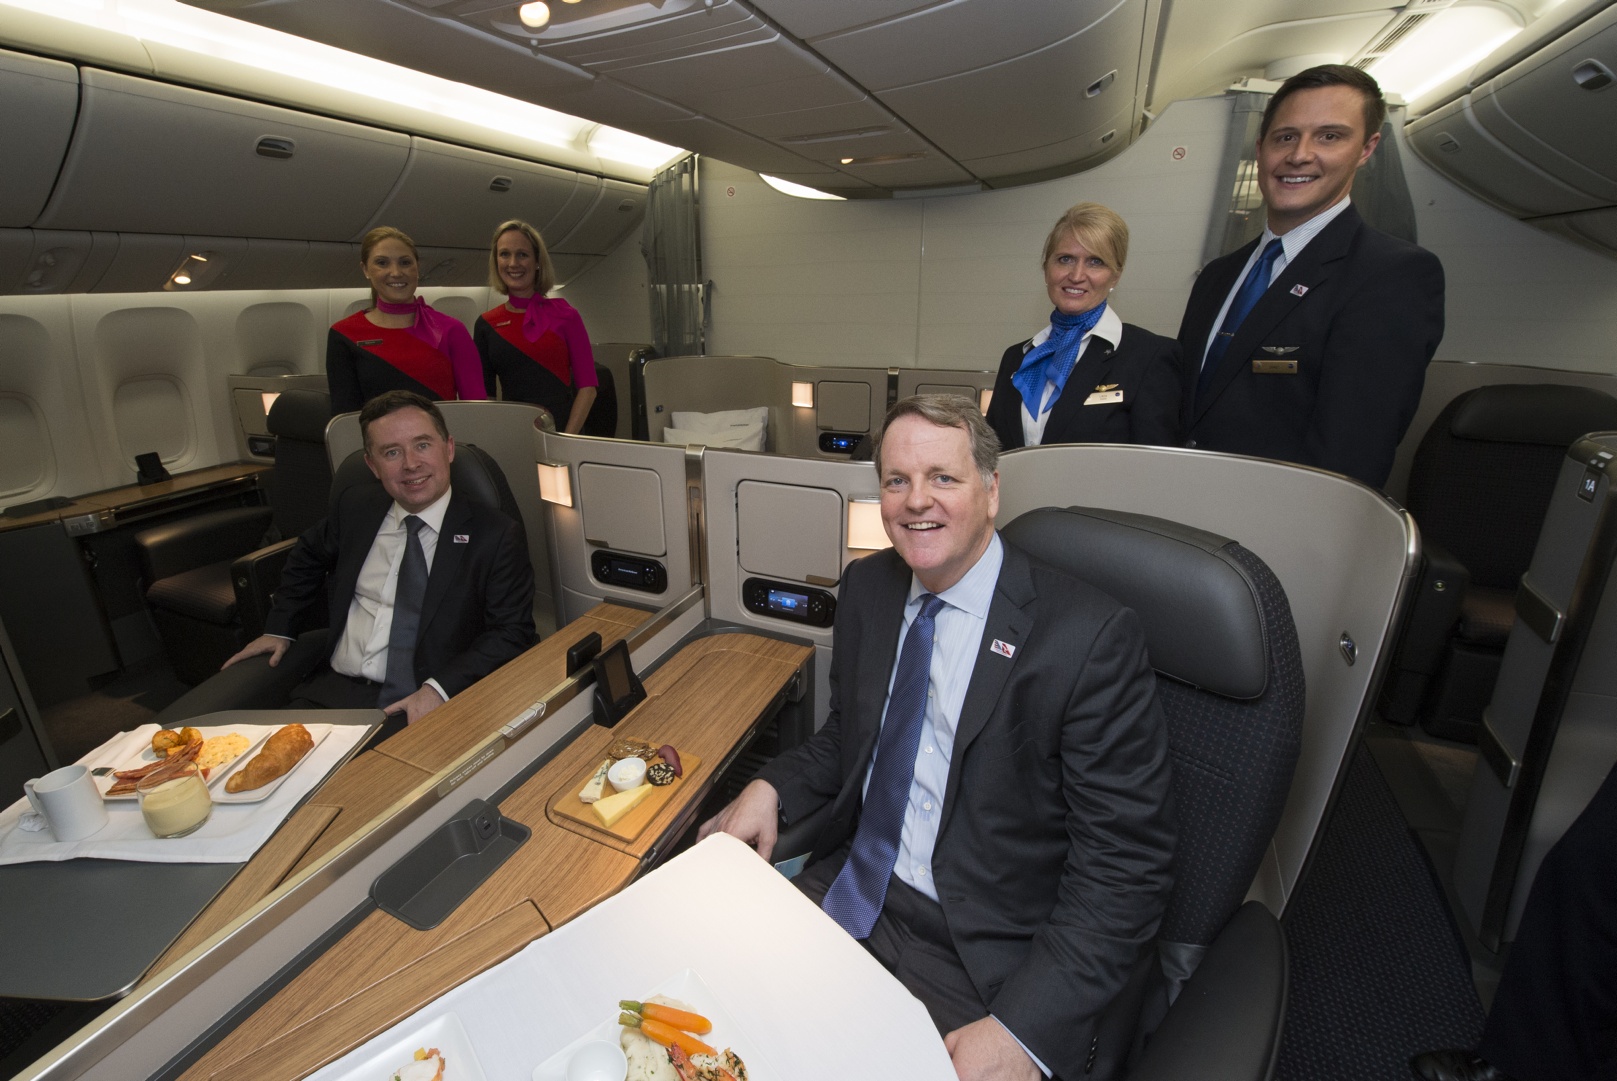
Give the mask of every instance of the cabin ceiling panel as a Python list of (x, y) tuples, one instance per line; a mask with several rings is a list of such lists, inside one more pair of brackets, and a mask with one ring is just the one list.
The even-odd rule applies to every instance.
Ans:
[[(711, 8), (686, 0), (661, 4), (649, 3), (627, 5), (609, 13), (610, 21), (592, 21), (587, 7), (575, 13), (564, 10), (539, 34), (523, 31), (523, 36), (538, 43), (535, 47), (546, 55), (586, 69), (648, 62), (663, 58), (736, 46), (778, 36), (776, 31), (737, 0), (718, 0)], [(499, 14), (479, 20), (486, 25), (501, 26)], [(508, 25), (515, 25), (514, 6), (503, 10)]]
[(116, 252), (110, 264), (95, 284), (94, 291), (117, 293), (158, 291), (185, 256), (185, 236), (178, 235), (125, 233), (118, 236)]
[(606, 256), (631, 232), (639, 226), (644, 217), (647, 188), (613, 180), (604, 180), (591, 210), (579, 224), (566, 234), (558, 234), (554, 240), (547, 240), (547, 244), (559, 252)]
[(0, 146), (5, 148), (0, 157), (0, 226), (24, 227), (32, 224), (46, 204), (70, 142), (78, 105), (79, 77), (75, 65), (0, 50)]
[[(410, 138), (400, 134), (94, 69), (84, 69), (79, 120), (57, 185), (38, 223), (45, 227), (180, 234), (189, 231), (218, 235), (345, 241), (358, 235), (392, 188), (407, 160)], [(271, 156), (290, 149), (290, 157)]]
[(1144, 7), (1139, 0), (1021, 0), (1010, 10), (1003, 0), (953, 0), (849, 32), (813, 39), (812, 47), (862, 85), (877, 91), (938, 79), (1008, 62), (1071, 40), (1124, 6)]
[(794, 104), (785, 110), (768, 108), (762, 103), (738, 113), (733, 122), (736, 127), (765, 139), (783, 142), (803, 153), (818, 153), (826, 147), (836, 148), (861, 142), (865, 138), (882, 136), (904, 128), (887, 110), (868, 96), (862, 96), (858, 100), (811, 108), (803, 108)]
[(1088, 169), (1117, 154), (1128, 144), (1128, 127), (1133, 119), (1132, 109), (1124, 108), (1083, 134), (1051, 145), (976, 159), (965, 159), (962, 164), (980, 176), (1039, 179), (1071, 172), (1075, 162)]
[(803, 154), (755, 137), (707, 117), (696, 116), (689, 119), (640, 125), (640, 133), (657, 140), (684, 147), (700, 146), (705, 148), (703, 152), (721, 160), (748, 169), (772, 174), (815, 167), (817, 162)]
[(807, 40), (884, 21), (937, 4), (938, 0), (753, 0), (753, 5), (796, 37)]
[(948, 158), (937, 156), (911, 160), (904, 160), (863, 165), (852, 164), (839, 167), (843, 173), (891, 191), (933, 186), (953, 185), (976, 182), (978, 178)]
[[(956, 159), (976, 159), (1053, 145), (1077, 133), (1090, 131), (1124, 106), (1131, 106), (1138, 56), (1130, 50), (1137, 44), (1144, 3), (1136, 0), (1082, 35), (1020, 59), (943, 80), (885, 91), (880, 99)], [(1115, 78), (1091, 96), (1085, 90), (1115, 69)], [(1043, 87), (1044, 93), (1030, 101), (1028, 87)], [(1119, 132), (1126, 142), (1129, 132)]]
[(415, 138), (406, 172), (388, 201), (375, 213), (370, 225), (388, 224), (406, 231), (418, 244), (454, 247), (476, 247), (488, 243), (490, 229), (499, 221), (517, 217), (532, 223), (543, 232), (567, 206), (579, 181), (575, 173), (428, 140)]
[[(1540, 136), (1538, 130), (1530, 131), (1521, 125), (1503, 109), (1497, 93), (1481, 91), (1472, 93), (1467, 100), (1479, 124), (1501, 143), (1539, 168), (1578, 190), (1589, 193), (1603, 203), (1617, 202), (1617, 180), (1604, 176), (1558, 150)], [(1564, 118), (1561, 127), (1577, 125), (1577, 119)]]
[(867, 98), (858, 88), (830, 72), (828, 67), (776, 35), (772, 40), (709, 53), (698, 53), (655, 63), (617, 69), (612, 76), (652, 94), (676, 99), (698, 112), (725, 118), (856, 103)]
[(258, 289), (286, 289), (303, 287), (305, 283), (299, 276), (299, 270), (307, 259), (309, 246), (305, 241), (250, 238), (246, 250), (219, 283), (218, 288), (235, 290)]

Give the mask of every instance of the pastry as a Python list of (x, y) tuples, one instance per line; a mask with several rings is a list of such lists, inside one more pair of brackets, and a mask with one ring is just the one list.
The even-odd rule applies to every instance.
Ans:
[(226, 792), (233, 793), (257, 789), (286, 774), (313, 748), (313, 739), (302, 724), (290, 724), (272, 734), (257, 754), (226, 781)]

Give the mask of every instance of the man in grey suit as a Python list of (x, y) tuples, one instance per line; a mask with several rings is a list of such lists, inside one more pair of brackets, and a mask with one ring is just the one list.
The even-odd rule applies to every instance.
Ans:
[(895, 404), (875, 445), (884, 523), (894, 547), (848, 566), (836, 622), (829, 717), (812, 739), (774, 761), (703, 832), (723, 829), (770, 855), (779, 829), (831, 804), (831, 818), (798, 882), (927, 1006), (962, 1078), (1110, 1077), (1126, 1049), (1106, 1046), (1099, 1020), (1149, 950), (1170, 890), (1174, 842), (1166, 733), (1137, 618), (1105, 595), (1028, 557), (1000, 539), (993, 525), (998, 508), (997, 439), (973, 404), (962, 398), (924, 395)]

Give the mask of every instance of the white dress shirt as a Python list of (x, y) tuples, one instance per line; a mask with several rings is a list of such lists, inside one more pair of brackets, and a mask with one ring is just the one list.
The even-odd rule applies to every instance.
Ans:
[[(398, 579), (408, 533), (403, 520), (411, 513), (395, 501), (384, 517), (359, 574), (341, 639), (331, 659), (331, 668), (342, 674), (385, 683), (388, 648)], [(438, 538), (452, 493), (447, 490), (438, 500), (416, 514), (424, 523), (418, 534), (429, 575), (433, 564)], [(449, 697), (434, 679), (425, 681), (445, 700)]]
[[(1026, 401), (1022, 403), (1021, 415), (1024, 445), (1029, 447), (1041, 444), (1044, 431), (1051, 413), (1043, 410), (1043, 406), (1056, 391), (1055, 384), (1047, 379), (1039, 404), (1040, 411), (1036, 416)], [(1095, 326), (1082, 337), (1076, 355), (1081, 358), (1091, 339), (1098, 337), (1115, 349), (1120, 344), (1124, 323), (1109, 302)], [(1053, 328), (1049, 324), (1029, 342), (1025, 354), (1048, 340)], [(1069, 379), (1069, 386), (1062, 391), (1078, 392), (1080, 388), (1071, 388)], [(1083, 388), (1082, 393), (1087, 397), (1090, 391)]]
[[(1331, 207), (1279, 237), (1282, 243), (1282, 251), (1273, 264), (1270, 274), (1271, 284), (1278, 279), (1290, 262), (1295, 260), (1310, 241), (1351, 205), (1351, 197), (1345, 197)], [(1202, 359), (1204, 364), (1207, 352), (1218, 333), (1241, 285), (1264, 250), (1278, 236), (1266, 225), (1256, 246), (1238, 275), (1214, 321), (1207, 341), (1204, 345)]]

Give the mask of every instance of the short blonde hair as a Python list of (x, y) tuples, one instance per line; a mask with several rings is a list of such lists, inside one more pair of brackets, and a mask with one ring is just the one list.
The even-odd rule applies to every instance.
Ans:
[(555, 271), (546, 246), (539, 231), (528, 222), (518, 219), (510, 219), (500, 224), (495, 230), (491, 239), (489, 253), (489, 288), (504, 294), (508, 293), (508, 288), (500, 277), (497, 258), (497, 250), (500, 237), (507, 232), (518, 231), (528, 239), (535, 254), (536, 268), (535, 295), (545, 297), (555, 286)]
[(1091, 202), (1081, 202), (1069, 208), (1057, 221), (1045, 241), (1041, 265), (1048, 262), (1057, 245), (1068, 235), (1074, 236), (1088, 251), (1102, 259), (1109, 269), (1119, 274), (1123, 271), (1127, 256), (1130, 231), (1121, 216), (1104, 205)]

